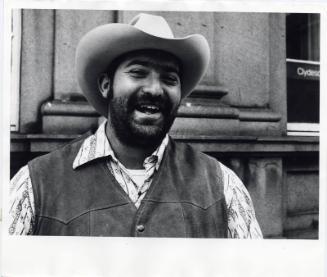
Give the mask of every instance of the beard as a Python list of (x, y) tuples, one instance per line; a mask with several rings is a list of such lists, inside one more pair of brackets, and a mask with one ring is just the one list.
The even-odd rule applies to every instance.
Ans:
[[(140, 146), (148, 148), (155, 148), (159, 146), (166, 134), (167, 134), (173, 123), (177, 114), (177, 110), (179, 105), (175, 108), (173, 108), (173, 104), (166, 95), (154, 96), (152, 94), (140, 92), (141, 93), (136, 92), (130, 96), (126, 96), (111, 98), (109, 104), (109, 112), (108, 120), (118, 139), (125, 145), (138, 147)], [(161, 115), (159, 119), (154, 122), (152, 119), (137, 120), (135, 113), (142, 104), (154, 105), (159, 107)]]

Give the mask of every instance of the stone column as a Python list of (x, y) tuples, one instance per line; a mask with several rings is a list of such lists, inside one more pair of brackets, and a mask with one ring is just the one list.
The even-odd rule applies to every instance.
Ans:
[(55, 41), (53, 89), (54, 91), (53, 99), (43, 104), (42, 109), (42, 131), (45, 133), (60, 133), (64, 134), (75, 133), (83, 133), (90, 129), (96, 128), (98, 124), (98, 115), (91, 106), (88, 105), (77, 83), (75, 71), (75, 55), (77, 44), (84, 34), (95, 27), (115, 21), (116, 14), (114, 11), (60, 10), (55, 11)]
[(245, 176), (244, 177), (245, 169), (245, 164), (243, 160), (239, 158), (231, 158), (230, 161), (230, 166), (232, 170), (236, 173), (239, 178), (243, 181)]
[(265, 236), (277, 237), (282, 235), (283, 229), (283, 220), (282, 191), (283, 182), (282, 169), (282, 158), (250, 158), (248, 165), (248, 171), (246, 176), (245, 183), (251, 195), (255, 207), (257, 218)]
[(54, 97), (57, 99), (63, 99), (67, 98), (72, 94), (81, 93), (76, 81), (75, 70), (75, 53), (77, 45), (82, 36), (90, 30), (99, 25), (109, 23), (114, 21), (114, 11), (93, 11), (71, 10), (57, 10), (55, 16), (55, 55), (54, 59), (55, 63), (54, 74)]
[(269, 66), (270, 62), (269, 57), (270, 48), (269, 33), (270, 26), (269, 23), (269, 14), (263, 13), (215, 13), (213, 22), (214, 28), (214, 36), (210, 44), (213, 54), (213, 58), (212, 62), (214, 65), (216, 77), (218, 81), (226, 86), (228, 90), (228, 95), (222, 99), (223, 102), (233, 106), (244, 107), (264, 107), (268, 105), (270, 91), (269, 84)]
[(39, 117), (40, 115), (40, 106), (45, 100), (50, 98), (52, 94), (53, 80), (53, 57), (54, 51), (53, 44), (54, 22), (54, 10), (23, 10), (22, 15), (22, 19), (21, 76), (20, 114), (20, 132), (25, 133), (31, 133), (40, 131)]

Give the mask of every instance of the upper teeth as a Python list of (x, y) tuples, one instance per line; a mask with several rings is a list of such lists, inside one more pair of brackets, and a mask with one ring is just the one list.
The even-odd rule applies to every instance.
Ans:
[(143, 109), (146, 109), (154, 111), (157, 111), (158, 109), (158, 107), (151, 105), (141, 105), (142, 110)]

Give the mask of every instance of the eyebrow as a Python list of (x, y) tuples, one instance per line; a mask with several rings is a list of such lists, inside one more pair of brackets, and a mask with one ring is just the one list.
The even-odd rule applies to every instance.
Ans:
[(125, 66), (128, 67), (134, 65), (139, 65), (147, 67), (151, 66), (154, 67), (159, 67), (163, 69), (164, 71), (169, 72), (173, 72), (177, 74), (180, 74), (179, 67), (172, 64), (161, 64), (156, 62), (140, 60), (134, 59), (136, 60), (132, 60)]

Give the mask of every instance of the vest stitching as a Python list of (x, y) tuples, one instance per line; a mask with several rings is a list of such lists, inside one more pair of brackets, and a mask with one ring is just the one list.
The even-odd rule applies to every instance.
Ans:
[(203, 207), (199, 205), (189, 201), (164, 201), (148, 199), (144, 200), (145, 201), (159, 203), (173, 203), (188, 204), (194, 206), (203, 210), (207, 210), (208, 209), (214, 205), (218, 202), (224, 199), (224, 197), (223, 197), (213, 202), (213, 203), (206, 207)]
[(38, 215), (35, 217), (42, 218), (46, 218), (58, 221), (62, 223), (67, 225), (69, 224), (76, 219), (82, 216), (95, 211), (103, 210), (112, 208), (120, 206), (128, 205), (131, 203), (122, 203), (124, 204), (120, 204), (108, 206), (97, 208), (90, 209), (82, 213), (81, 213), (66, 221), (59, 219), (55, 217), (43, 215)]

